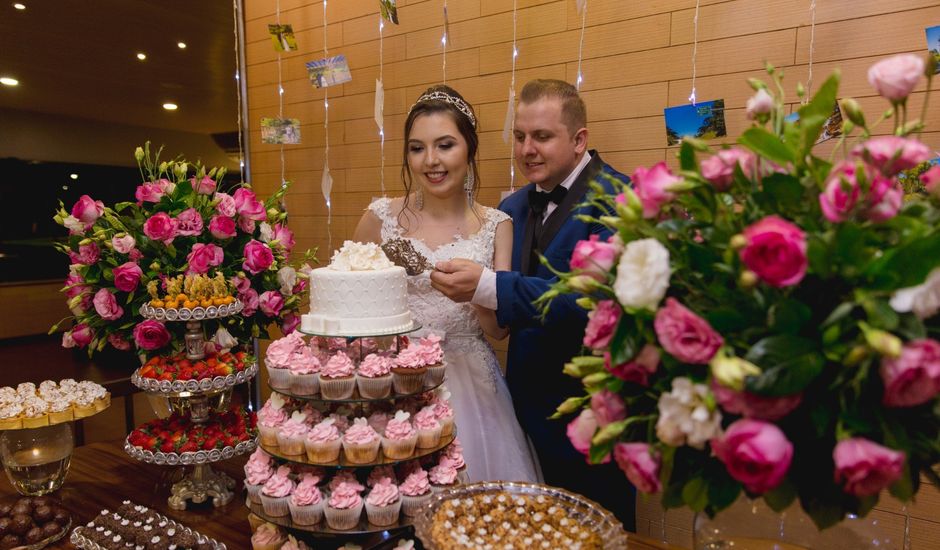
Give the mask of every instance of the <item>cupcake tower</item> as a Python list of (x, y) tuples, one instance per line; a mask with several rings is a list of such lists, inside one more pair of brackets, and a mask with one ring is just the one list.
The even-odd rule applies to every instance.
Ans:
[(272, 394), (258, 414), (260, 446), (245, 466), (248, 507), (257, 515), (279, 526), (315, 533), (366, 533), (408, 526), (420, 507), (430, 499), (433, 492), (461, 483), (466, 478), (462, 450), (456, 438), (453, 410), (443, 381), (446, 368), (438, 336), (410, 340), (406, 337), (348, 340), (340, 338), (314, 338), (308, 343), (296, 332), (271, 343), (265, 358)]
[[(257, 364), (253, 356), (243, 351), (206, 353), (203, 320), (237, 315), (242, 309), (238, 301), (219, 299), (189, 300), (172, 290), (177, 300), (148, 305), (139, 311), (147, 319), (186, 321), (185, 352), (152, 358), (135, 372), (131, 381), (148, 394), (165, 397), (174, 413), (170, 418), (149, 423), (133, 431), (126, 441), (125, 449), (132, 457), (145, 462), (163, 465), (194, 465), (193, 471), (172, 487), (168, 505), (173, 509), (184, 510), (189, 499), (198, 504), (211, 497), (214, 507), (225, 506), (233, 497), (234, 480), (222, 473), (213, 471), (208, 464), (253, 451), (256, 446), (255, 415), (237, 408), (228, 411), (232, 387), (249, 381), (257, 372)], [(205, 281), (175, 281), (191, 294), (202, 292)]]

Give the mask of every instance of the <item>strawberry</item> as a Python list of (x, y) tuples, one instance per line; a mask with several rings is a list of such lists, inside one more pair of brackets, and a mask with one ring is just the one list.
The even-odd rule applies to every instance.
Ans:
[(155, 377), (153, 365), (148, 364), (140, 369), (138, 373), (140, 377), (147, 378), (151, 378)]
[(195, 452), (199, 450), (199, 447), (195, 441), (190, 439), (186, 441), (186, 443), (182, 445), (179, 449), (179, 453), (190, 452)]
[(141, 446), (143, 449), (152, 451), (156, 450), (159, 444), (159, 438), (151, 436), (145, 440)]
[(162, 381), (164, 380), (171, 381), (173, 380), (173, 374), (168, 372), (163, 372), (165, 373), (160, 374), (157, 378)]
[(166, 453), (173, 452), (175, 449), (174, 443), (171, 439), (167, 439), (162, 442), (159, 447), (160, 451)]
[(213, 436), (206, 439), (202, 446), (202, 449), (207, 450), (211, 450), (216, 448), (219, 442), (219, 438), (217, 436)]
[(222, 441), (224, 445), (224, 446), (229, 447), (235, 446), (237, 443), (236, 438), (230, 435), (225, 435), (227, 436), (223, 436)]

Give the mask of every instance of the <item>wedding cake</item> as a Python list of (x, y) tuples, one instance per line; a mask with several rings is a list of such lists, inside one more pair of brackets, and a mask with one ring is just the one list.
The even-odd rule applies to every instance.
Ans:
[(334, 253), (331, 263), (326, 267), (312, 270), (310, 274), (310, 312), (302, 316), (301, 330), (307, 333), (325, 335), (350, 336), (391, 334), (411, 328), (413, 323), (407, 303), (407, 289), (406, 270), (393, 264), (377, 244), (346, 241), (340, 250)]

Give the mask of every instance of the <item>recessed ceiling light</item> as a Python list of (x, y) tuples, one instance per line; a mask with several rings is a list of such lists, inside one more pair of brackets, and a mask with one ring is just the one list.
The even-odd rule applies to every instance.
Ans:
[(16, 9), (21, 11), (26, 9), (26, 7), (24, 4), (20, 3), (14, 3), (13, 6)]
[(71, 172), (70, 177), (73, 180), (77, 180), (79, 176), (78, 175), (77, 173), (72, 173)]
[(0, 77), (0, 84), (2, 84), (8, 86), (16, 86), (20, 83), (17, 79), (10, 77)]
[(185, 42), (180, 41), (180, 42), (177, 43), (178, 48), (181, 49), (185, 49), (187, 46)]
[(64, 185), (63, 184), (62, 189), (67, 191), (70, 188), (66, 185)]
[(136, 55), (137, 59), (142, 60), (140, 61), (146, 60), (147, 57), (146, 54), (142, 53), (143, 52), (138, 52)]
[(173, 111), (178, 109), (178, 105), (174, 103), (168, 102), (161, 105), (164, 109), (169, 111)]

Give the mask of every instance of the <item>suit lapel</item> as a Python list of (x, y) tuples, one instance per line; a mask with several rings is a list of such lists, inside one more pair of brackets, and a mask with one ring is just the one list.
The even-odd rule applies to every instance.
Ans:
[[(540, 236), (538, 246), (543, 254), (564, 223), (568, 220), (575, 205), (579, 204), (589, 188), (589, 183), (602, 168), (603, 162), (596, 151), (591, 151), (591, 160), (575, 180), (561, 204), (555, 209), (545, 222)], [(526, 230), (529, 236), (529, 222), (527, 221)]]
[(531, 252), (533, 243), (535, 226), (536, 222), (534, 213), (528, 206), (526, 209), (526, 220), (523, 235), (520, 262), (520, 272), (525, 275), (529, 275)]

